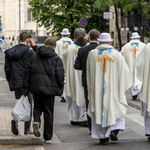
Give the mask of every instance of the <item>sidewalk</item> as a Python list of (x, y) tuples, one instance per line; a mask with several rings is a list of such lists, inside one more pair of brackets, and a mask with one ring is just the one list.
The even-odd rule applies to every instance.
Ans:
[(8, 83), (7, 82), (5, 78), (0, 77), (0, 145), (12, 145), (16, 144), (23, 145), (42, 145), (43, 143), (42, 138), (37, 138), (33, 135), (24, 135), (24, 124), (23, 122), (19, 122), (19, 135), (17, 136), (13, 135), (13, 133), (11, 131), (11, 121), (12, 119), (11, 112), (15, 103), (14, 93), (9, 91)]
[(19, 134), (18, 136), (14, 135), (13, 134), (11, 131), (11, 122), (12, 118), (11, 113), (12, 109), (11, 107), (3, 108), (5, 107), (1, 108), (0, 109), (0, 121), (1, 119), (0, 124), (0, 144), (3, 145), (13, 145), (17, 144), (22, 145), (42, 145), (43, 143), (42, 138), (37, 138), (33, 135), (24, 135), (24, 122), (19, 122)]

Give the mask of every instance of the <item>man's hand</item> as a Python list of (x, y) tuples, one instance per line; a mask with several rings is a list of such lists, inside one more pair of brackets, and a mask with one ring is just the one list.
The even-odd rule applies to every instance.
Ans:
[(31, 46), (34, 47), (35, 45), (35, 41), (32, 39), (29, 40)]

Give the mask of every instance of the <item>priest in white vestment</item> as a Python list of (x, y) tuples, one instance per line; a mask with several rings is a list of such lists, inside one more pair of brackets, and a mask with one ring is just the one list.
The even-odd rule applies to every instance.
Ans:
[(75, 40), (74, 44), (70, 45), (68, 48), (67, 53), (66, 51), (63, 55), (63, 61), (65, 72), (66, 80), (65, 87), (66, 101), (68, 105), (68, 112), (70, 120), (72, 125), (80, 125), (87, 126), (87, 117), (85, 100), (84, 93), (84, 89), (82, 85), (81, 76), (82, 71), (76, 70), (74, 68), (74, 63), (77, 56), (78, 50), (81, 47), (86, 45), (87, 43), (87, 42), (84, 38), (85, 34), (85, 30), (82, 28), (76, 28), (74, 34)]
[(4, 52), (11, 47), (10, 41), (9, 38), (5, 38), (3, 41), (2, 46), (3, 53)]
[(150, 43), (148, 43), (144, 48), (137, 58), (136, 61), (137, 73), (137, 77), (142, 83), (142, 87), (139, 95), (140, 99), (142, 102), (142, 113), (144, 117), (145, 127), (145, 135), (148, 136), (148, 141), (150, 141), (150, 72), (149, 74), (150, 70)]
[[(62, 56), (67, 50), (69, 45), (73, 44), (73, 40), (72, 42), (71, 38), (69, 38), (70, 34), (69, 30), (66, 28), (64, 28), (61, 33), (62, 37), (61, 39), (56, 42), (56, 46), (55, 51), (62, 60)], [(61, 101), (59, 102), (66, 102), (65, 97), (65, 91), (63, 91), (63, 93), (61, 97)]]
[(12, 46), (18, 45), (18, 43), (17, 39), (14, 39), (14, 41), (12, 41)]
[(111, 140), (116, 141), (118, 140), (117, 135), (119, 131), (125, 129), (125, 123), (124, 116), (128, 107), (125, 95), (125, 91), (129, 89), (132, 85), (131, 75), (128, 67), (122, 55), (116, 50), (111, 45), (113, 40), (111, 38), (109, 33), (102, 33), (98, 39), (100, 45), (95, 49), (89, 52), (87, 63), (87, 85), (89, 94), (88, 95), (89, 102), (88, 113), (91, 116), (92, 122), (91, 138), (96, 138), (100, 140), (100, 144), (107, 145), (110, 137), (111, 137)]
[(123, 55), (128, 66), (130, 70), (132, 76), (133, 84), (131, 88), (130, 89), (132, 98), (135, 100), (136, 100), (141, 88), (142, 84), (137, 77), (137, 71), (135, 66), (135, 62), (136, 58), (141, 52), (143, 49), (145, 45), (144, 43), (140, 41), (140, 37), (138, 33), (137, 32), (133, 32), (135, 33), (132, 33), (131, 41), (123, 46), (121, 50), (121, 54)]

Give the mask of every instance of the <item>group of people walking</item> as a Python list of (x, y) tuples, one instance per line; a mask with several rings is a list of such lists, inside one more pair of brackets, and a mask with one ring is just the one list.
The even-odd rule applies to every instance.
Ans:
[[(61, 31), (62, 38), (56, 42), (56, 40), (51, 37), (45, 40), (44, 46), (37, 47), (34, 42), (29, 33), (24, 31), (20, 35), (20, 44), (13, 47), (5, 51), (5, 70), (6, 78), (9, 84), (10, 90), (15, 92), (15, 98), (18, 99), (23, 95), (28, 96), (32, 108), (32, 102), (34, 99), (34, 106), (33, 115), (34, 119), (33, 128), (33, 134), (37, 137), (41, 136), (40, 128), (41, 124), (40, 115), (44, 112), (44, 132), (43, 134), (45, 143), (51, 143), (53, 132), (53, 117), (55, 96), (61, 96), (61, 103), (66, 101), (68, 109), (69, 120), (72, 125), (79, 125), (88, 127), (92, 138), (98, 139), (102, 145), (107, 145), (110, 139), (114, 141), (118, 140), (117, 134), (125, 129), (125, 121), (124, 116), (126, 113), (128, 106), (124, 92), (130, 88), (133, 99), (136, 100), (138, 93), (142, 104), (142, 111), (145, 121), (145, 131), (149, 141), (150, 141), (150, 116), (149, 85), (149, 62), (150, 64), (149, 44), (146, 45), (140, 41), (139, 33), (133, 32), (130, 42), (123, 46), (121, 52), (115, 50), (112, 44), (113, 40), (109, 33), (100, 33), (96, 28), (89, 31), (89, 44), (85, 38), (86, 33), (83, 28), (77, 28), (74, 32), (74, 42), (69, 38), (70, 34), (69, 29), (65, 28)], [(19, 134), (17, 120), (12, 120), (12, 131), (15, 135)], [(30, 128), (31, 120), (25, 123), (25, 127), (24, 134), (32, 134)], [(29, 43), (32, 47), (32, 50), (28, 45)]]
[(9, 48), (14, 46), (18, 44), (18, 42), (16, 38), (15, 39), (13, 35), (12, 42), (9, 37), (4, 37), (3, 35), (2, 39), (0, 39), (2, 42), (0, 45), (0, 49), (1, 48), (3, 52), (7, 49), (9, 49)]

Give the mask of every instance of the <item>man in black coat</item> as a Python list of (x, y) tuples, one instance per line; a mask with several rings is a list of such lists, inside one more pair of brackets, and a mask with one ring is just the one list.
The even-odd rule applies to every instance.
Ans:
[[(88, 98), (87, 84), (86, 77), (86, 62), (89, 52), (94, 49), (99, 45), (97, 39), (98, 37), (99, 39), (100, 33), (98, 30), (94, 29), (92, 29), (89, 33), (89, 40), (90, 44), (87, 46), (80, 48), (78, 52), (78, 55), (75, 61), (74, 68), (77, 70), (82, 70), (82, 84), (84, 88), (84, 91), (86, 103), (86, 110), (88, 110), (88, 101), (89, 103)], [(87, 114), (88, 124), (89, 129), (91, 132), (91, 119)]]
[[(17, 99), (21, 99), (20, 98), (22, 95), (21, 91), (23, 83), (23, 79), (25, 67), (27, 63), (27, 62), (31, 56), (38, 48), (35, 44), (34, 40), (31, 39), (31, 34), (25, 31), (19, 34), (21, 35), (19, 36), (20, 40), (20, 44), (17, 45), (5, 51), (5, 67), (4, 65), (5, 75), (9, 85), (10, 91), (14, 91), (16, 100)], [(13, 119), (11, 123), (12, 125), (12, 130), (13, 134), (17, 135), (19, 134), (18, 129), (18, 125), (16, 121), (14, 120)], [(30, 130), (31, 118), (28, 122), (25, 122), (24, 133), (25, 134), (29, 134), (33, 133)], [(32, 97), (31, 93), (29, 93), (28, 97), (32, 109)], [(32, 49), (28, 46), (29, 44), (31, 45), (33, 49)], [(32, 117), (32, 113), (31, 111), (31, 115)]]
[(46, 39), (44, 43), (45, 45), (46, 46), (41, 46), (35, 54), (33, 54), (28, 63), (26, 68), (25, 73), (22, 92), (26, 96), (30, 90), (33, 95), (34, 99), (34, 111), (33, 115), (34, 119), (33, 128), (33, 132), (36, 137), (40, 137), (41, 135), (39, 128), (40, 128), (41, 122), (40, 115), (41, 117), (42, 112), (44, 112), (44, 137), (45, 143), (50, 144), (51, 142), (52, 137), (53, 133), (53, 118), (54, 104), (54, 100), (55, 96), (61, 96), (63, 92), (64, 82), (64, 70), (62, 61), (59, 56), (55, 53), (54, 49), (56, 45), (56, 41), (53, 37)]

